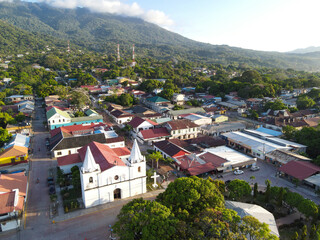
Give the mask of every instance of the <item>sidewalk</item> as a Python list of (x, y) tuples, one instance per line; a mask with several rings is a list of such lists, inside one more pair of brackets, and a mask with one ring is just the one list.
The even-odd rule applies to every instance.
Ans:
[(96, 213), (97, 212), (105, 211), (106, 210), (117, 207), (122, 206), (126, 204), (132, 200), (137, 198), (141, 198), (141, 197), (145, 199), (154, 198), (160, 193), (164, 192), (165, 189), (159, 189), (161, 190), (157, 190), (143, 194), (138, 195), (133, 197), (122, 199), (112, 202), (104, 204), (89, 208), (85, 209), (77, 210), (73, 212), (59, 214), (59, 216), (54, 217), (51, 221), (57, 223), (62, 222), (73, 219), (78, 217)]
[(277, 227), (278, 227), (285, 224), (290, 224), (294, 222), (296, 220), (301, 218), (299, 217), (303, 215), (298, 212), (296, 212), (294, 213), (289, 215), (285, 217), (277, 219), (276, 222)]

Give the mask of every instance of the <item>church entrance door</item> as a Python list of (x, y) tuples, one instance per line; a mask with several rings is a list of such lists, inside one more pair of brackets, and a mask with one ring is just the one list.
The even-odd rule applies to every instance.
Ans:
[(121, 199), (121, 189), (118, 188), (114, 190), (114, 200), (119, 199)]

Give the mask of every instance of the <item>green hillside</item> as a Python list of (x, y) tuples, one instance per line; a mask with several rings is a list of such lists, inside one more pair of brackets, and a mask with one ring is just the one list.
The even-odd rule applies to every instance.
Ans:
[[(319, 54), (299, 54), (255, 51), (221, 45), (213, 45), (201, 43), (188, 39), (178, 34), (166, 30), (156, 25), (149, 23), (137, 18), (118, 16), (110, 14), (103, 14), (93, 13), (88, 10), (83, 8), (71, 9), (60, 9), (51, 7), (45, 4), (21, 2), (12, 3), (4, 2), (0, 2), (0, 19), (39, 36), (51, 36), (54, 38), (63, 40), (66, 46), (66, 40), (70, 40), (74, 44), (87, 49), (107, 54), (115, 54), (116, 50), (116, 44), (120, 43), (122, 56), (130, 56), (131, 44), (136, 44), (137, 57), (151, 57), (167, 59), (190, 60), (200, 62), (241, 65), (253, 67), (270, 67), (293, 68), (299, 70), (316, 71), (320, 70), (320, 58)], [(10, 41), (10, 33), (7, 38), (3, 33), (2, 35), (7, 41)]]

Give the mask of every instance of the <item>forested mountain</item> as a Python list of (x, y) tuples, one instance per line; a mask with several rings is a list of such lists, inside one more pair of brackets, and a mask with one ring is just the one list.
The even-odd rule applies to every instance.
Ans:
[[(91, 13), (88, 9), (81, 8), (73, 9), (58, 9), (42, 3), (18, 2), (11, 3), (5, 2), (0, 2), (0, 19), (6, 22), (36, 35), (37, 40), (51, 41), (51, 38), (64, 40), (58, 43), (67, 47), (67, 40), (70, 40), (72, 44), (77, 45), (83, 48), (101, 53), (112, 54), (116, 54), (116, 44), (120, 43), (121, 49), (121, 55), (129, 57), (131, 50), (131, 44), (136, 44), (137, 57), (152, 57), (166, 59), (190, 60), (200, 62), (240, 65), (254, 67), (272, 67), (291, 68), (300, 70), (315, 71), (320, 70), (320, 54), (300, 54), (254, 51), (222, 45), (213, 45), (197, 42), (186, 38), (180, 35), (166, 30), (156, 25), (149, 23), (137, 18), (119, 16), (110, 14)], [(9, 42), (11, 36), (9, 32), (0, 34)], [(8, 37), (4, 35), (8, 33)]]
[(294, 53), (303, 54), (307, 53), (320, 52), (320, 47), (311, 46), (311, 47), (297, 49), (289, 52), (290, 53)]
[(49, 43), (51, 46), (62, 47), (64, 43), (60, 40), (55, 39), (50, 36), (41, 35), (37, 33), (31, 33), (27, 31), (21, 29), (7, 23), (1, 20), (0, 21), (0, 54), (22, 53), (36, 51), (41, 51), (46, 50), (46, 47)]

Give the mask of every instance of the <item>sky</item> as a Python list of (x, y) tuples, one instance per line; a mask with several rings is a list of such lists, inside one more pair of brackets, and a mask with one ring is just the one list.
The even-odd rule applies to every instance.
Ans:
[(216, 44), (225, 44), (231, 46), (256, 50), (284, 52), (312, 46), (320, 46), (320, 33), (318, 24), (320, 23), (320, 0), (200, 0), (196, 1), (192, 0), (28, 0), (31, 1), (46, 2), (54, 6), (68, 8), (73, 8), (78, 6), (87, 7), (96, 12), (105, 12), (141, 18), (149, 22), (153, 23), (191, 39), (207, 43)]

